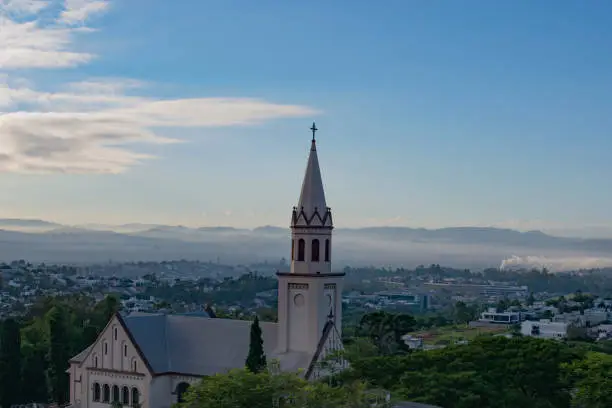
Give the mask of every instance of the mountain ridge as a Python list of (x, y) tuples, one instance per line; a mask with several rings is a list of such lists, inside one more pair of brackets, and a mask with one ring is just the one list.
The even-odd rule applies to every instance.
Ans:
[[(231, 264), (247, 264), (260, 261), (277, 261), (282, 258), (289, 258), (290, 228), (265, 226), (249, 229), (226, 227), (206, 227), (194, 228), (156, 224), (125, 224), (118, 226), (95, 224), (89, 230), (86, 225), (66, 226), (41, 220), (20, 221), (0, 219), (0, 261), (26, 259), (36, 262), (96, 263), (110, 260), (123, 261), (185, 259), (209, 261), (220, 258)], [(379, 265), (413, 267), (417, 265), (434, 263), (467, 268), (497, 267), (511, 261), (515, 264), (528, 260), (536, 260), (539, 265), (558, 261), (565, 269), (568, 265), (587, 266), (612, 266), (612, 239), (559, 237), (535, 230), (523, 232), (506, 228), (486, 227), (453, 227), (434, 229), (399, 227), (336, 228), (334, 232), (333, 245), (334, 265)], [(31, 228), (21, 228), (24, 224)]]

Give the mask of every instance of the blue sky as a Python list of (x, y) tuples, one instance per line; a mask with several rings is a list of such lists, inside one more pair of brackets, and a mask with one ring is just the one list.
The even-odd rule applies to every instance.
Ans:
[[(71, 224), (145, 222), (189, 225), (286, 226), (298, 195), (309, 146), (309, 127), (315, 119), (319, 128), (319, 154), (328, 200), (339, 226), (392, 225), (435, 227), (466, 225), (492, 225), (524, 229), (559, 229), (612, 224), (611, 159), (612, 34), (612, 5), (604, 1), (392, 1), (309, 2), (168, 0), (57, 0), (24, 10), (25, 0), (0, 1), (0, 124), (0, 217), (42, 218)], [(21, 44), (24, 29), (37, 41)]]

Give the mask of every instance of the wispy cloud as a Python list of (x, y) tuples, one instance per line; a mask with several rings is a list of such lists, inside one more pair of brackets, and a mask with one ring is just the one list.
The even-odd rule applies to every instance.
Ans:
[(0, 10), (6, 13), (10, 13), (18, 15), (25, 14), (27, 15), (37, 13), (50, 5), (50, 1), (46, 0), (0, 0)]
[(89, 18), (106, 10), (109, 6), (109, 1), (77, 0), (66, 0), (54, 8), (56, 16), (52, 23), (41, 23), (37, 13), (49, 6), (51, 2), (28, 0), (0, 0), (0, 172), (75, 173), (119, 173), (151, 156), (133, 151), (133, 143), (171, 143), (176, 141), (159, 134), (159, 127), (211, 127), (245, 125), (278, 118), (309, 115), (315, 112), (308, 107), (278, 104), (251, 98), (217, 98), (163, 99), (133, 95), (135, 91), (148, 85), (132, 79), (98, 78), (57, 87), (51, 91), (37, 87), (25, 79), (14, 77), (15, 68), (31, 68), (46, 69), (71, 67), (91, 61), (95, 56), (89, 53), (73, 50), (74, 37), (87, 29), (86, 24)]
[(110, 4), (107, 0), (65, 0), (65, 8), (61, 13), (59, 21), (66, 24), (72, 25), (85, 23), (89, 17), (107, 10)]
[(118, 91), (122, 86), (114, 87), (115, 92), (97, 92), (96, 89), (109, 89), (104, 82), (97, 84), (89, 80), (87, 83), (69, 84), (65, 92), (42, 92), (31, 88), (13, 87), (8, 83), (0, 84), (0, 109), (10, 109), (22, 105), (31, 106), (28, 111), (13, 111), (0, 114), (0, 171), (19, 172), (118, 173), (139, 162), (150, 157), (127, 149), (126, 145), (136, 143), (168, 143), (177, 141), (156, 134), (155, 129), (161, 127), (211, 127), (243, 125), (284, 117), (300, 116), (312, 113), (311, 109), (299, 106), (276, 104), (260, 100), (243, 98), (219, 98), (161, 99), (127, 96)]
[[(89, 62), (95, 56), (89, 53), (76, 51), (70, 48), (76, 35), (88, 31), (84, 24), (85, 20), (90, 16), (104, 11), (108, 6), (107, 2), (84, 0), (68, 0), (64, 2), (31, 0), (0, 0), (0, 69), (43, 68), (51, 68), (72, 67)], [(56, 13), (56, 18), (41, 20), (38, 13), (47, 8), (52, 8)]]

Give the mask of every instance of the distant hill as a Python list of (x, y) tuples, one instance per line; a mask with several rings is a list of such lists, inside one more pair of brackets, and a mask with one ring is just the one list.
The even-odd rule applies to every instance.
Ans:
[(43, 230), (57, 228), (62, 227), (62, 225), (55, 223), (42, 220), (34, 219), (14, 219), (0, 218), (0, 229), (25, 230)]
[[(270, 226), (259, 227), (252, 230), (227, 227), (190, 228), (181, 226), (142, 224), (129, 224), (118, 226), (85, 225), (77, 226), (65, 226), (40, 220), (28, 220), (0, 219), (0, 260), (28, 259), (32, 261), (59, 262), (92, 262), (183, 259), (214, 260), (218, 257), (225, 263), (249, 263), (289, 257), (289, 229)], [(333, 257), (336, 268), (348, 265), (377, 265), (413, 267), (417, 265), (434, 263), (465, 268), (497, 267), (504, 261), (506, 265), (546, 264), (550, 269), (604, 266), (612, 266), (612, 239), (589, 239), (551, 236), (540, 231), (521, 232), (508, 229), (473, 227), (430, 229), (398, 227), (374, 227), (376, 228), (345, 229), (339, 228), (334, 231)]]

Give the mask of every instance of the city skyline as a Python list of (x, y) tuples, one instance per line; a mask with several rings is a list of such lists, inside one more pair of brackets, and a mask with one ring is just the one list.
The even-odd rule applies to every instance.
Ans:
[(400, 226), (435, 228), (455, 226), (494, 226), (525, 230), (612, 229), (612, 193), (605, 186), (612, 167), (607, 154), (612, 145), (608, 95), (612, 89), (612, 58), (605, 51), (612, 34), (605, 17), (612, 7), (602, 2), (587, 6), (569, 1), (516, 2), (494, 5), (480, 0), (469, 5), (389, 1), (383, 9), (365, 1), (351, 2), (351, 9), (318, 1), (301, 4), (184, 1), (180, 6), (159, 0), (52, 0), (48, 1), (0, 0), (0, 190), (0, 218), (37, 218), (71, 225), (143, 223), (195, 226), (287, 226), (299, 191), (311, 136), (309, 128), (315, 120), (323, 180), (339, 227)]

